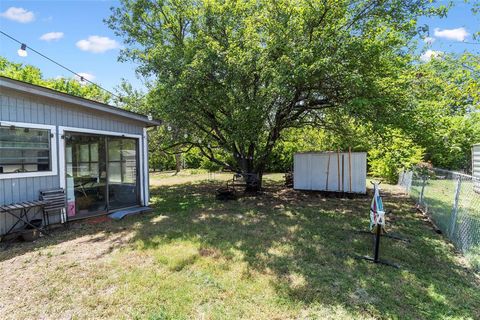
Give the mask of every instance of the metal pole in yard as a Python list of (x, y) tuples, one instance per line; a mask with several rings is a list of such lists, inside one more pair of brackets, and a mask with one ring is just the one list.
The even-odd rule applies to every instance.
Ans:
[(450, 239), (454, 240), (453, 239), (457, 218), (459, 199), (459, 198), (461, 187), (461, 176), (458, 176), (455, 187), (454, 201), (453, 204), (452, 213), (450, 223), (450, 230), (449, 235), (450, 233)]
[(427, 178), (424, 174), (422, 177), (422, 187), (419, 198), (419, 205), (423, 205), (424, 192), (426, 184)]
[(380, 224), (378, 224), (374, 227), (376, 227), (375, 237), (374, 256), (374, 262), (377, 263), (379, 262), (379, 252), (381, 233), (381, 228), (382, 228)]

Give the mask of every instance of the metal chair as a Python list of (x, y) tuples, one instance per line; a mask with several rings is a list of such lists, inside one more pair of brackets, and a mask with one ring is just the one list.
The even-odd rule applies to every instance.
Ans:
[(60, 218), (60, 223), (67, 223), (66, 204), (66, 197), (64, 189), (54, 189), (50, 190), (40, 191), (40, 199), (46, 202), (46, 204), (43, 209), (43, 218), (45, 227), (50, 225), (50, 215), (54, 214), (58, 214)]

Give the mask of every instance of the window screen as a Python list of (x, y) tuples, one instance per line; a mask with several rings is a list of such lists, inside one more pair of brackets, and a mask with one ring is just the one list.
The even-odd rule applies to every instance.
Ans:
[(11, 173), (34, 172), (51, 171), (51, 159), (50, 130), (44, 129), (25, 128), (14, 126), (0, 126), (0, 174)]

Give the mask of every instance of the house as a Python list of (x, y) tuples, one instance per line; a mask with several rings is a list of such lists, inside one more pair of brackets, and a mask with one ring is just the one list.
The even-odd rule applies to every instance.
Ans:
[[(0, 206), (18, 202), (38, 200), (41, 190), (64, 188), (68, 204), (66, 212), (69, 220), (78, 219), (111, 213), (119, 209), (148, 206), (149, 198), (147, 128), (160, 124), (145, 116), (105, 104), (4, 77), (0, 77)], [(12, 216), (0, 213), (0, 235), (4, 234), (16, 220)]]

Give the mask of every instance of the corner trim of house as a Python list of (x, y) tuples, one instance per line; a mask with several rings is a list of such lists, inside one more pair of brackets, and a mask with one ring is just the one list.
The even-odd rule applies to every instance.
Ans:
[(144, 172), (143, 177), (143, 186), (144, 192), (143, 197), (144, 195), (143, 205), (148, 207), (149, 203), (149, 182), (148, 151), (148, 135), (147, 130), (145, 127), (143, 130), (143, 148), (142, 152), (143, 160), (143, 168)]

